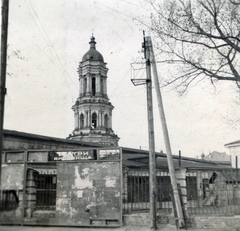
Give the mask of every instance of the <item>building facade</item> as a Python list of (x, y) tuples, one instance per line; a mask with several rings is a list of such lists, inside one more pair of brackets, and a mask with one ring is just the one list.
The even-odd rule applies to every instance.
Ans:
[(235, 141), (230, 143), (225, 144), (224, 146), (229, 149), (229, 153), (231, 157), (231, 164), (233, 168), (234, 168), (238, 167), (239, 169), (240, 163), (240, 140)]
[(74, 112), (75, 123), (75, 127), (69, 139), (82, 141), (89, 142), (96, 142), (100, 144), (107, 145), (112, 145), (117, 146), (119, 138), (114, 132), (112, 128), (112, 111), (114, 107), (109, 100), (107, 93), (107, 74), (108, 70), (104, 61), (104, 59), (100, 52), (96, 51), (96, 45), (95, 38), (91, 37), (90, 43), (90, 48), (88, 52), (84, 55), (81, 62), (80, 62), (78, 71), (79, 77), (79, 96), (76, 101), (72, 108)]

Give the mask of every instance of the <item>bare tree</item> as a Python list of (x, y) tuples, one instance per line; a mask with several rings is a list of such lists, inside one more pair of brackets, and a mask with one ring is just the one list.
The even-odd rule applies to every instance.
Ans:
[(186, 91), (189, 86), (207, 78), (213, 83), (220, 80), (231, 81), (235, 81), (238, 87), (240, 87), (240, 65), (239, 61), (240, 57), (240, 0), (168, 0), (158, 5), (151, 3), (155, 10), (151, 17), (151, 30), (157, 34), (160, 39), (160, 43), (157, 47), (163, 61), (177, 64), (171, 77), (167, 80), (167, 84), (175, 83), (179, 87), (178, 90), (182, 93)]

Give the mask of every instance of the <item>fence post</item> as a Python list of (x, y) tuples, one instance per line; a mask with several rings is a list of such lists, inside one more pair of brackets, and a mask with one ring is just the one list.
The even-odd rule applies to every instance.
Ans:
[(198, 206), (200, 207), (204, 206), (202, 205), (203, 203), (203, 186), (202, 173), (201, 171), (197, 171), (197, 186), (198, 198), (197, 196), (198, 200)]
[(238, 156), (236, 156), (236, 186), (238, 189)]

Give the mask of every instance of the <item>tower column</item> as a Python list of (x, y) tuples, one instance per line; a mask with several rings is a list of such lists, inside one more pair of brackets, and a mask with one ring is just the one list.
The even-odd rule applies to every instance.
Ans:
[(102, 120), (101, 122), (102, 118), (102, 111), (99, 111), (98, 116), (98, 126), (101, 127), (102, 125)]
[(92, 123), (92, 119), (91, 116), (92, 118), (91, 114), (91, 110), (89, 108), (88, 113), (88, 127), (91, 127)]
[(96, 96), (100, 96), (101, 94), (100, 84), (102, 84), (100, 82), (101, 76), (99, 73), (96, 77)]
[(109, 128), (113, 129), (112, 128), (112, 113), (110, 113), (109, 116), (108, 124)]
[(79, 126), (77, 125), (79, 125), (78, 120), (79, 122), (79, 118), (78, 114), (79, 116), (78, 112), (76, 112), (74, 113), (75, 121), (75, 128), (76, 130)]
[(103, 116), (104, 112), (102, 110), (101, 115), (101, 122), (103, 128), (104, 126), (104, 120)]
[(87, 127), (88, 125), (88, 111), (84, 111), (85, 116), (84, 114), (84, 121), (85, 119), (84, 123), (84, 127)]
[(81, 76), (79, 79), (80, 83), (79, 86), (80, 84), (79, 88), (80, 86), (79, 90), (80, 88), (79, 96), (82, 97), (83, 95), (84, 90), (83, 89), (83, 79)]
[(91, 95), (91, 75), (89, 74), (87, 74), (86, 78), (87, 76), (87, 84), (86, 95), (89, 96)]
[(106, 78), (104, 78), (103, 83), (103, 89), (104, 95), (107, 95), (107, 82)]

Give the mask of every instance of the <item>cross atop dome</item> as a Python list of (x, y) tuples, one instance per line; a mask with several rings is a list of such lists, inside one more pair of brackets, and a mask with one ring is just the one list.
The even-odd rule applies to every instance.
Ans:
[(95, 49), (95, 43), (96, 45), (95, 39), (96, 38), (92, 35), (91, 39), (89, 43), (90, 45), (90, 49), (93, 48)]

